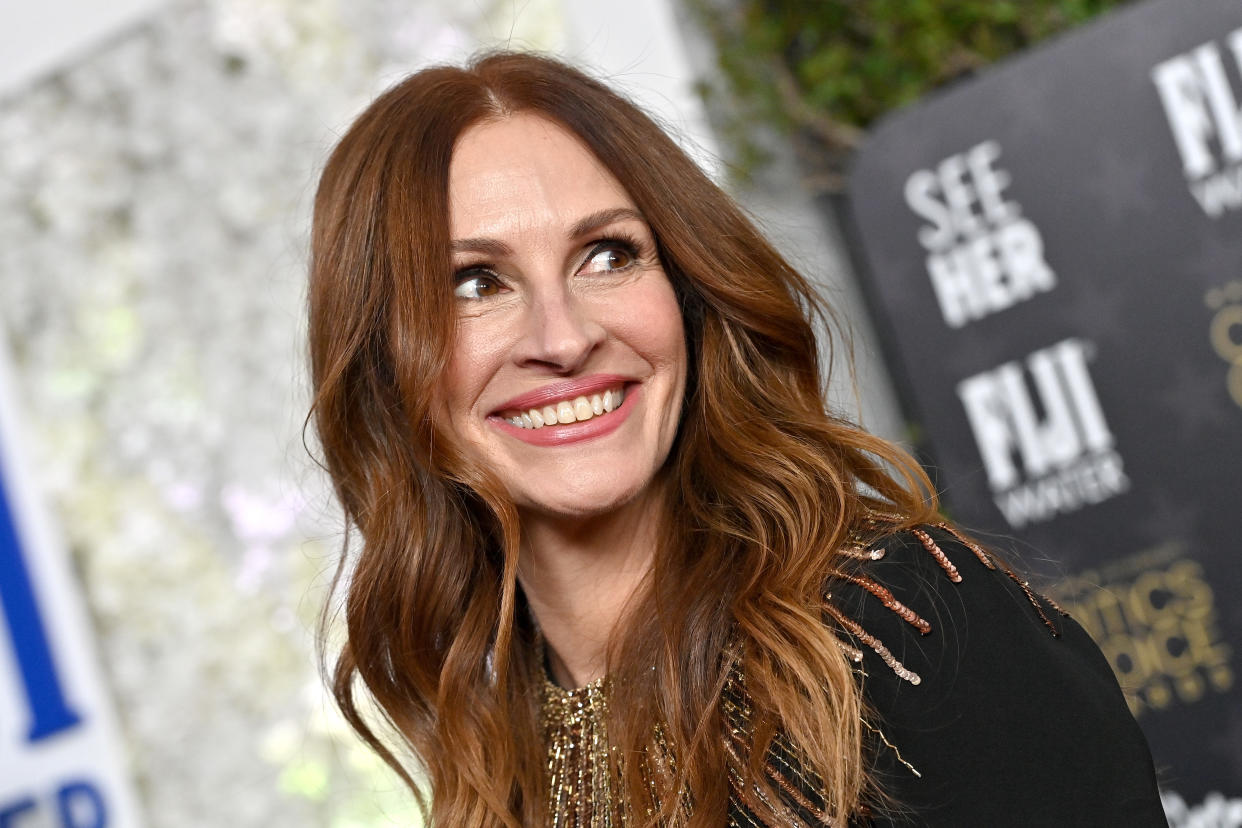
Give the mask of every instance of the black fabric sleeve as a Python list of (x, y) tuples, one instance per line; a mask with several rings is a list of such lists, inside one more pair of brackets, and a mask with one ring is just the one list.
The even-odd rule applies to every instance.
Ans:
[(924, 635), (884, 604), (884, 600), (852, 583), (835, 584), (832, 600), (920, 678), (917, 685), (903, 679), (863, 641), (864, 696), (871, 709), (874, 773), (894, 804), (874, 812), (873, 826), (1168, 826), (1161, 807), (1150, 752), (1105, 658), (1080, 625), (1044, 603), (1044, 612), (1059, 634), (1055, 635), (1017, 583), (1000, 569), (992, 570), (947, 530), (927, 527), (926, 531), (961, 575), (956, 584), (914, 533), (900, 532), (883, 541), (884, 558), (864, 564), (861, 571), (932, 625)]

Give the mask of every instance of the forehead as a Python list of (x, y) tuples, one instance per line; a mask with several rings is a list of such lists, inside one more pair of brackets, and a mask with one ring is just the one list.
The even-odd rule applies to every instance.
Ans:
[(455, 239), (468, 236), (500, 236), (541, 224), (570, 225), (587, 213), (611, 207), (635, 207), (626, 190), (577, 137), (559, 125), (540, 116), (527, 113), (520, 113), (501, 119), (477, 124), (464, 132), (455, 145), (449, 173), (450, 232)]

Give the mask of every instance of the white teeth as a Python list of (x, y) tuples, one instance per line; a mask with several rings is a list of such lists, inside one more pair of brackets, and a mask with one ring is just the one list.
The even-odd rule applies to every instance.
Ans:
[(589, 397), (581, 396), (539, 408), (533, 408), (506, 419), (517, 428), (536, 429), (549, 425), (566, 424), (588, 420), (617, 409), (624, 399), (623, 388), (605, 390), (602, 394), (594, 394)]
[(594, 412), (590, 403), (586, 397), (581, 396), (573, 399), (573, 409), (577, 420), (582, 421), (590, 419), (594, 416)]

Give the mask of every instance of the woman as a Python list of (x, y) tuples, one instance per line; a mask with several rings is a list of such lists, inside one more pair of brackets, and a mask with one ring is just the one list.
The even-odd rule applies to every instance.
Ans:
[[(1104, 660), (1079, 627), (939, 521), (926, 476), (903, 451), (826, 412), (812, 327), (815, 294), (740, 212), (644, 114), (599, 83), (551, 59), (502, 52), (461, 68), (429, 68), (396, 85), (361, 115), (330, 156), (315, 201), (310, 294), (313, 417), (340, 502), (361, 536), (344, 607), (348, 638), (335, 665), (335, 695), (351, 723), (418, 793), (423, 776), (435, 826), (529, 825), (1163, 824), (1146, 748)], [(363, 715), (359, 687), (377, 704), (384, 733)]]

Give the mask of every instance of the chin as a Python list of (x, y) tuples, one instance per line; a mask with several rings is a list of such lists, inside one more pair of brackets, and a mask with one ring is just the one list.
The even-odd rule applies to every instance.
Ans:
[(553, 518), (572, 519), (586, 519), (603, 516), (622, 508), (633, 501), (642, 489), (636, 486), (623, 488), (611, 487), (605, 490), (596, 489), (588, 491), (529, 494), (519, 500), (519, 507), (530, 512)]

